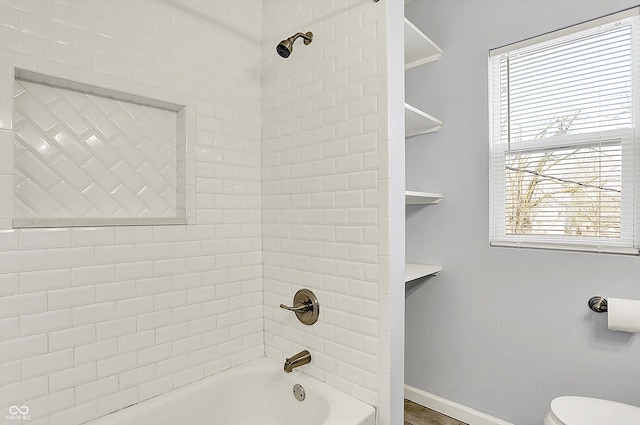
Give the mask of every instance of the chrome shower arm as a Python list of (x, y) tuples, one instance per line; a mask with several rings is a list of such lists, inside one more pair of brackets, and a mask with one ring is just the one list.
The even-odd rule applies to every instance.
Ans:
[(301, 37), (304, 39), (304, 42), (307, 46), (312, 40), (312, 33), (305, 33), (299, 32), (294, 35), (289, 38), (289, 39), (292, 43), (296, 40)]

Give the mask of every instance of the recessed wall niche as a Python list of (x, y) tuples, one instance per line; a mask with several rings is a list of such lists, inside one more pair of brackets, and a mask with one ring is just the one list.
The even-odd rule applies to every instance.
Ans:
[(30, 227), (173, 224), (186, 223), (185, 186), (186, 131), (185, 110), (183, 106), (49, 77), (30, 72), (16, 71), (13, 118), (14, 140), (14, 212), (13, 227)]

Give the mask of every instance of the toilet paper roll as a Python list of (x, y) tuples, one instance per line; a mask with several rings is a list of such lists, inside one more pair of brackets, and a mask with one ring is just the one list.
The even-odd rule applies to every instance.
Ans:
[(608, 298), (608, 329), (617, 331), (634, 332), (640, 332), (640, 300), (633, 300), (613, 298)]

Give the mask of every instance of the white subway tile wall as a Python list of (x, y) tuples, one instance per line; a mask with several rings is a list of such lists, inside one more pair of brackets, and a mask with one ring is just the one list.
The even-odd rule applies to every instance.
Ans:
[[(0, 424), (12, 405), (28, 405), (33, 425), (79, 424), (264, 355), (263, 322), (261, 207), (261, 1), (194, 0), (170, 2), (134, 0), (115, 3), (109, 0), (30, 1), (0, 0), (0, 230), (0, 270)], [(14, 174), (13, 95), (16, 69), (186, 106), (177, 116), (186, 123), (177, 133), (186, 139), (186, 153), (176, 159), (185, 193), (188, 225), (39, 229), (10, 229), (14, 211), (13, 196)], [(39, 129), (51, 128), (50, 116), (63, 115), (70, 130), (82, 132), (86, 123), (68, 117), (67, 104), (31, 116)], [(45, 169), (26, 165), (46, 186), (55, 183)], [(70, 150), (68, 160), (91, 161), (81, 150)], [(145, 178), (152, 174), (152, 167), (143, 167), (138, 173)], [(69, 185), (87, 182), (69, 175)], [(86, 166), (96, 173), (102, 171), (97, 164)], [(39, 90), (45, 105), (52, 100)], [(16, 166), (23, 166), (19, 154)]]
[[(0, 0), (0, 363), (0, 420), (11, 404), (29, 405), (33, 425), (80, 424), (266, 354), (279, 361), (303, 349), (310, 349), (314, 360), (302, 371), (378, 407), (379, 424), (389, 424), (388, 283), (382, 281), (388, 268), (378, 260), (387, 255), (387, 195), (385, 187), (388, 142), (383, 141), (387, 117), (380, 51), (386, 16), (383, 4), (360, 0), (211, 0), (143, 1), (77, 0)], [(9, 230), (13, 216), (13, 97), (15, 68), (188, 107), (177, 114), (187, 124), (177, 132), (186, 139), (186, 155), (178, 159), (178, 187), (184, 179), (188, 225)], [(322, 307), (319, 321), (311, 327), (300, 324), (293, 315), (276, 306), (290, 303), (296, 290), (304, 286), (317, 293)], [(281, 59), (274, 50), (277, 42), (299, 31), (315, 33), (313, 43), (305, 47), (299, 40), (290, 59)]]
[[(384, 62), (378, 55), (386, 20), (385, 7), (370, 1), (281, 0), (263, 2), (263, 105), (262, 139), (263, 225), (265, 348), (267, 356), (281, 361), (303, 349), (310, 349), (314, 361), (303, 367), (305, 372), (379, 408), (378, 423), (389, 424), (388, 376), (379, 376), (386, 366), (380, 351), (380, 294), (389, 290), (380, 284), (379, 260), (382, 236), (378, 217), (387, 211), (385, 194), (380, 192), (381, 166), (388, 158), (384, 150), (388, 145), (379, 143), (381, 130), (378, 123), (386, 120), (384, 85), (379, 84), (386, 74), (379, 64)], [(320, 302), (320, 320), (312, 326), (304, 326), (290, 313), (278, 308), (280, 303), (290, 305), (296, 291), (304, 286), (315, 292)], [(314, 33), (312, 44), (305, 46), (299, 39), (289, 59), (283, 59), (274, 52), (277, 42), (299, 32)]]

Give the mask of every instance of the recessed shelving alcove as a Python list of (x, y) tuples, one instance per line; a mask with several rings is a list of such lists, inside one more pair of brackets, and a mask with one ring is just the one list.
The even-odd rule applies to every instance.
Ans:
[[(440, 59), (443, 52), (440, 48), (411, 22), (406, 17), (404, 21), (405, 37), (405, 71)], [(444, 123), (439, 119), (405, 102), (405, 139), (439, 131)], [(405, 263), (405, 283), (414, 281), (425, 277), (439, 274), (442, 270), (442, 266), (410, 263)], [(414, 191), (405, 191), (405, 205), (431, 205), (438, 204), (443, 198), (442, 194), (437, 193)]]

